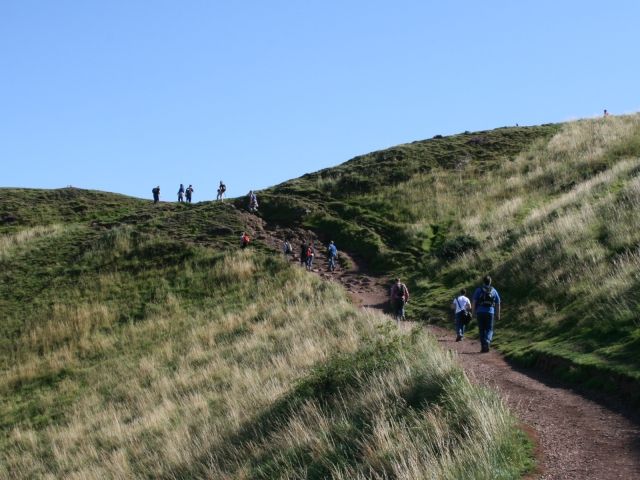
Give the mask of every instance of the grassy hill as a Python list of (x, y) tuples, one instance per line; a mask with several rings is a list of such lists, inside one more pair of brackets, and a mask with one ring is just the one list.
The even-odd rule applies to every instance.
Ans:
[(640, 354), (639, 294), (640, 222), (640, 115), (631, 115), (532, 127), (502, 128), (416, 142), (357, 157), (337, 167), (316, 172), (271, 188), (261, 195), (263, 216), (272, 222), (287, 225), (303, 225), (337, 241), (340, 248), (360, 253), (374, 272), (399, 274), (407, 278), (414, 297), (408, 312), (413, 319), (446, 323), (448, 306), (459, 287), (474, 288), (486, 272), (491, 274), (503, 298), (503, 321), (497, 327), (496, 346), (518, 362), (542, 365), (573, 381), (595, 388), (623, 392), (627, 400), (639, 402)]
[(238, 251), (238, 238), (248, 218), (231, 205), (207, 202), (193, 205), (150, 202), (107, 193), (70, 189), (49, 191), (0, 188), (0, 478), (172, 478), (451, 478), (518, 478), (531, 464), (529, 444), (495, 395), (470, 384), (452, 358), (423, 333), (402, 334), (390, 327), (388, 318), (354, 309), (341, 289), (293, 267), (258, 242), (250, 250)]

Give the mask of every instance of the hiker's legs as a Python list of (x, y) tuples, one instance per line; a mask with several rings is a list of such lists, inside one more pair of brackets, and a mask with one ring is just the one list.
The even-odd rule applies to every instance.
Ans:
[(404, 300), (400, 299), (397, 299), (396, 302), (396, 309), (395, 307), (396, 313), (396, 319), (399, 320), (404, 320), (405, 318), (405, 313), (404, 308), (405, 304)]
[(329, 259), (329, 269), (330, 271), (334, 271), (335, 269), (335, 258), (332, 256), (330, 256)]
[(482, 349), (488, 351), (492, 340), (493, 334), (493, 325), (494, 315), (489, 313), (477, 313), (477, 317), (479, 330), (479, 334), (482, 347)]
[(459, 312), (455, 314), (455, 325), (456, 333), (457, 337), (461, 339), (464, 335), (465, 330), (465, 326), (462, 319), (462, 312)]

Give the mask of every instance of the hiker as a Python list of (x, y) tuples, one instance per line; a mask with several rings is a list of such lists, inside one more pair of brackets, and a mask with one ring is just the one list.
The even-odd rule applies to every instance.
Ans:
[(406, 304), (409, 300), (409, 293), (407, 288), (405, 284), (401, 282), (401, 278), (397, 278), (394, 284), (392, 285), (390, 293), (390, 301), (394, 316), (397, 322), (401, 320), (405, 321), (405, 313), (404, 308)]
[(494, 320), (500, 322), (500, 306), (501, 300), (497, 290), (491, 286), (492, 278), (487, 274), (483, 280), (483, 285), (475, 290), (472, 301), (472, 311), (476, 316), (478, 323), (481, 346), (481, 353), (485, 353), (489, 352), (490, 344), (493, 338), (494, 324)]
[(330, 242), (327, 249), (328, 259), (328, 265), (329, 271), (334, 271), (338, 252), (337, 253), (337, 248), (332, 240)]
[(458, 296), (454, 298), (451, 307), (454, 312), (456, 335), (456, 342), (463, 340), (465, 329), (471, 319), (471, 303), (468, 297), (466, 297), (466, 289), (462, 288), (460, 291)]
[(253, 213), (257, 212), (258, 207), (258, 203), (256, 194), (251, 190), (248, 195), (249, 203), (249, 210), (252, 214)]
[(192, 195), (194, 190), (191, 184), (188, 187), (185, 192), (186, 196), (186, 200), (189, 204), (190, 203), (192, 202)]
[(301, 266), (305, 266), (306, 264), (307, 246), (303, 241), (300, 246), (300, 262)]
[(181, 183), (179, 189), (177, 193), (178, 197), (178, 202), (184, 202), (184, 193), (185, 191), (183, 183), (182, 185)]
[(224, 194), (226, 191), (226, 185), (222, 182), (224, 181), (220, 181), (219, 186), (217, 191), (217, 195), (216, 200), (223, 200)]
[(607, 109), (604, 109), (604, 113), (603, 115), (604, 117), (608, 117), (609, 115), (609, 113)]
[(152, 189), (154, 204), (159, 202), (160, 196), (160, 188), (161, 187), (157, 186), (156, 187)]
[(310, 243), (307, 247), (306, 252), (306, 257), (305, 261), (306, 269), (311, 272), (314, 256), (314, 251), (313, 247)]
[(246, 248), (249, 244), (250, 243), (250, 239), (249, 235), (245, 232), (244, 231), (241, 237), (241, 248)]
[(286, 258), (287, 255), (291, 255), (293, 252), (290, 242), (287, 240), (285, 240), (283, 246), (283, 252)]

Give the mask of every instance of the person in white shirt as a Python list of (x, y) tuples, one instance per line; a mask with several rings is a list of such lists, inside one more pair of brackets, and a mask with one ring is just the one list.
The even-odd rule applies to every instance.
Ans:
[(466, 297), (466, 289), (462, 288), (460, 291), (458, 296), (454, 298), (451, 307), (455, 315), (456, 341), (457, 343), (463, 339), (466, 326), (469, 322), (464, 320), (467, 315), (471, 318), (471, 303), (468, 297)]

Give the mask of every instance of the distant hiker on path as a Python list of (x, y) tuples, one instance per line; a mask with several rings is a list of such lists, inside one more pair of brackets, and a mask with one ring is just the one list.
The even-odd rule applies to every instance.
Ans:
[(466, 289), (462, 288), (457, 297), (455, 297), (451, 305), (452, 309), (454, 312), (456, 335), (456, 342), (463, 340), (465, 329), (472, 317), (471, 314), (471, 303), (468, 297), (466, 297)]
[(405, 312), (404, 308), (409, 299), (409, 293), (407, 288), (405, 284), (401, 282), (401, 278), (397, 278), (395, 282), (392, 286), (390, 292), (390, 301), (394, 316), (397, 322), (405, 320)]
[(328, 255), (328, 265), (329, 271), (334, 271), (337, 257), (338, 254), (337, 249), (333, 241), (330, 241), (327, 251)]
[(160, 188), (161, 187), (157, 186), (156, 187), (152, 189), (154, 204), (159, 202), (160, 196)]
[(182, 185), (181, 183), (179, 189), (177, 193), (178, 197), (178, 202), (184, 202), (184, 193), (185, 191), (183, 183)]
[(488, 353), (493, 336), (494, 326), (494, 321), (500, 321), (500, 306), (501, 300), (497, 290), (491, 286), (492, 278), (488, 275), (483, 278), (483, 285), (475, 290), (472, 301), (472, 309), (476, 316), (478, 323), (481, 346), (481, 353)]
[(306, 252), (305, 264), (308, 271), (311, 271), (314, 258), (314, 251), (313, 247), (310, 243), (307, 247)]
[(283, 246), (283, 252), (286, 258), (287, 255), (291, 255), (293, 252), (290, 242), (287, 240), (285, 240)]
[(300, 262), (301, 266), (305, 266), (306, 264), (307, 246), (305, 243), (301, 243), (300, 248)]
[(258, 203), (256, 194), (251, 190), (248, 195), (248, 200), (249, 212), (253, 213), (257, 212), (258, 208)]
[(249, 244), (250, 243), (250, 239), (249, 235), (245, 232), (244, 231), (241, 237), (241, 248), (246, 248)]
[(217, 195), (216, 200), (223, 200), (224, 195), (226, 191), (226, 185), (221, 180), (219, 186), (217, 190)]
[(191, 203), (192, 201), (192, 195), (194, 190), (191, 184), (190, 184), (185, 193), (186, 193), (186, 199), (188, 203)]

